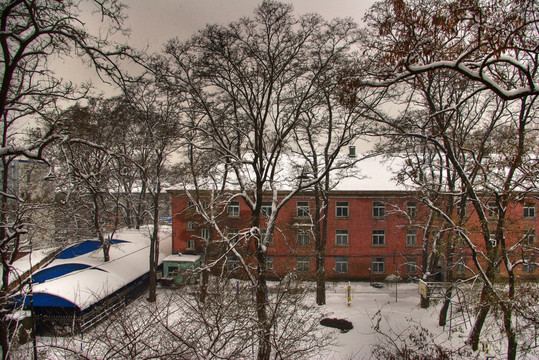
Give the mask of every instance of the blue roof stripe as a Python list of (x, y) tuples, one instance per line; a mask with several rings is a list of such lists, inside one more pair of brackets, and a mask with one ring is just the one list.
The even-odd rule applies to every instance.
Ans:
[[(62, 251), (56, 258), (59, 259), (68, 259), (72, 258), (89, 253), (96, 250), (100, 248), (101, 244), (99, 241), (89, 240), (84, 242), (70, 247)], [(112, 239), (110, 244), (115, 244), (128, 242), (124, 240)]]
[[(72, 272), (91, 267), (90, 265), (77, 263), (66, 263), (45, 268), (39, 271), (32, 275), (32, 281), (34, 284), (41, 283), (45, 281), (59, 277)], [(104, 271), (104, 270), (97, 268), (93, 268), (97, 270)]]

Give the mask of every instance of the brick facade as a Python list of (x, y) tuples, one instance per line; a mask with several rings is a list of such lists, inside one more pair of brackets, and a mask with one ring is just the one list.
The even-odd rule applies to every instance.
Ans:
[[(381, 280), (391, 274), (397, 274), (404, 279), (422, 275), (424, 226), (429, 211), (411, 192), (399, 191), (335, 191), (330, 194), (325, 269), (328, 280), (370, 279)], [(272, 242), (268, 248), (268, 265), (278, 277), (293, 271), (306, 278), (313, 278), (316, 265), (313, 239), (310, 233), (311, 217), (306, 213), (314, 211), (314, 199), (307, 192), (288, 202), (279, 212)], [(190, 206), (186, 198), (181, 191), (171, 191), (172, 201), (173, 253), (204, 254), (204, 242), (202, 238), (214, 235)], [(514, 244), (528, 231), (531, 238), (535, 242), (534, 233), (539, 224), (536, 216), (537, 200), (514, 203), (508, 211), (509, 224), (506, 229), (507, 243)], [(244, 231), (249, 228), (250, 211), (244, 202), (239, 199), (231, 206), (223, 210), (220, 218), (221, 228), (226, 228), (229, 233)], [(449, 270), (458, 276), (470, 275), (465, 266), (473, 267), (467, 247), (457, 246), (450, 260), (451, 269), (444, 269), (446, 262), (444, 248), (440, 246), (440, 255), (438, 280), (444, 278)], [(469, 218), (465, 226), (471, 239), (481, 248), (483, 243), (476, 216), (471, 205), (468, 205)], [(536, 269), (527, 269), (523, 273), (521, 265), (517, 273), (523, 276), (534, 276)], [(222, 249), (213, 248), (209, 255), (215, 257), (221, 255)], [(241, 252), (249, 252), (248, 248), (243, 247)], [(235, 262), (232, 255), (229, 264)], [(522, 256), (516, 253), (511, 256)]]

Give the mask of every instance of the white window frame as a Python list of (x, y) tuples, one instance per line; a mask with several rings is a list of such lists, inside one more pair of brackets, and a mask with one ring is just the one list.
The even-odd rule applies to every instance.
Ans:
[(535, 212), (535, 204), (529, 203), (528, 204), (524, 204), (523, 209), (523, 217), (527, 219), (533, 219), (536, 217)]
[(406, 239), (406, 246), (411, 247), (416, 247), (417, 245), (417, 230), (407, 230)]
[(267, 216), (267, 217), (271, 216), (272, 212), (272, 202), (270, 201), (264, 201), (262, 202), (261, 211), (261, 215), (263, 216)]
[(193, 239), (188, 239), (186, 245), (186, 249), (189, 250), (194, 250), (195, 248), (195, 240)]
[(302, 218), (306, 218), (310, 217), (310, 205), (308, 201), (298, 201), (296, 205), (296, 211), (297, 217)]
[(337, 246), (349, 246), (349, 230), (345, 229), (336, 229), (335, 240), (336, 247)]
[(274, 260), (273, 256), (266, 256), (266, 271), (274, 271)]
[(210, 240), (210, 232), (209, 228), (202, 228), (200, 231), (200, 237), (205, 240)]
[(406, 260), (406, 274), (409, 275), (416, 275), (418, 271), (417, 262), (417, 258), (415, 257), (407, 257)]
[(416, 218), (417, 216), (417, 202), (412, 201), (408, 201), (407, 204), (407, 213), (410, 218)]
[(194, 231), (195, 229), (195, 222), (193, 221), (188, 221), (187, 224), (187, 231)]
[(336, 201), (335, 210), (336, 218), (349, 218), (350, 214), (349, 202), (347, 201)]
[(385, 230), (379, 229), (376, 229), (372, 230), (372, 246), (385, 246), (386, 244), (385, 234)]
[(375, 274), (384, 274), (385, 272), (385, 258), (383, 257), (373, 257), (372, 260), (372, 273)]
[(379, 201), (374, 201), (372, 207), (372, 217), (376, 219), (380, 219), (385, 217), (385, 210), (386, 206), (383, 202)]
[(296, 260), (296, 266), (297, 272), (309, 272), (310, 270), (310, 261), (308, 257), (297, 257)]
[(308, 246), (310, 243), (310, 231), (298, 229), (296, 236), (296, 244), (300, 246)]
[(231, 217), (239, 217), (240, 215), (240, 202), (238, 201), (230, 201), (228, 205), (228, 210), (227, 208), (228, 216)]
[(349, 266), (348, 261), (348, 257), (336, 257), (335, 260), (335, 272), (338, 273), (348, 273)]

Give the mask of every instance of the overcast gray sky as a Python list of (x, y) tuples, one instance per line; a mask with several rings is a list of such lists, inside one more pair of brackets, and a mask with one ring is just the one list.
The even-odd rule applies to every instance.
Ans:
[[(198, 30), (203, 28), (207, 24), (227, 24), (242, 17), (252, 16), (254, 9), (260, 4), (262, 0), (124, 0), (125, 4), (129, 7), (126, 12), (128, 16), (126, 24), (131, 30), (130, 38), (121, 40), (132, 46), (141, 49), (149, 46), (149, 51), (154, 52), (161, 50), (166, 41), (175, 37), (186, 40)], [(293, 4), (295, 14), (318, 13), (328, 20), (338, 17), (350, 17), (360, 23), (366, 10), (373, 4), (375, 0), (293, 0), (284, 2)], [(108, 92), (91, 70), (81, 65), (77, 58), (54, 62), (54, 69), (60, 77), (79, 83), (91, 79), (95, 86)], [(95, 17), (91, 19), (86, 19), (86, 29), (94, 34), (99, 28), (99, 20)]]
[[(133, 45), (142, 46), (149, 44), (153, 50), (159, 50), (165, 41), (176, 36), (185, 40), (207, 24), (226, 24), (245, 16), (252, 16), (254, 9), (262, 2), (253, 0), (134, 0), (125, 2), (129, 7), (128, 12), (129, 18), (128, 22), (132, 32), (130, 41)], [(318, 13), (328, 20), (337, 17), (351, 17), (360, 22), (365, 12), (374, 1), (370, 0), (295, 0), (293, 1), (284, 1), (293, 5), (296, 14), (313, 13)]]

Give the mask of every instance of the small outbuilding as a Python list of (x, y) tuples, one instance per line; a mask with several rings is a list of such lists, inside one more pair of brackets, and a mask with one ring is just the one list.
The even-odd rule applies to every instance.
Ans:
[(199, 272), (196, 270), (200, 268), (201, 262), (201, 258), (199, 255), (177, 254), (172, 254), (163, 259), (163, 276), (161, 280), (162, 283), (168, 285), (194, 284), (198, 282)]

